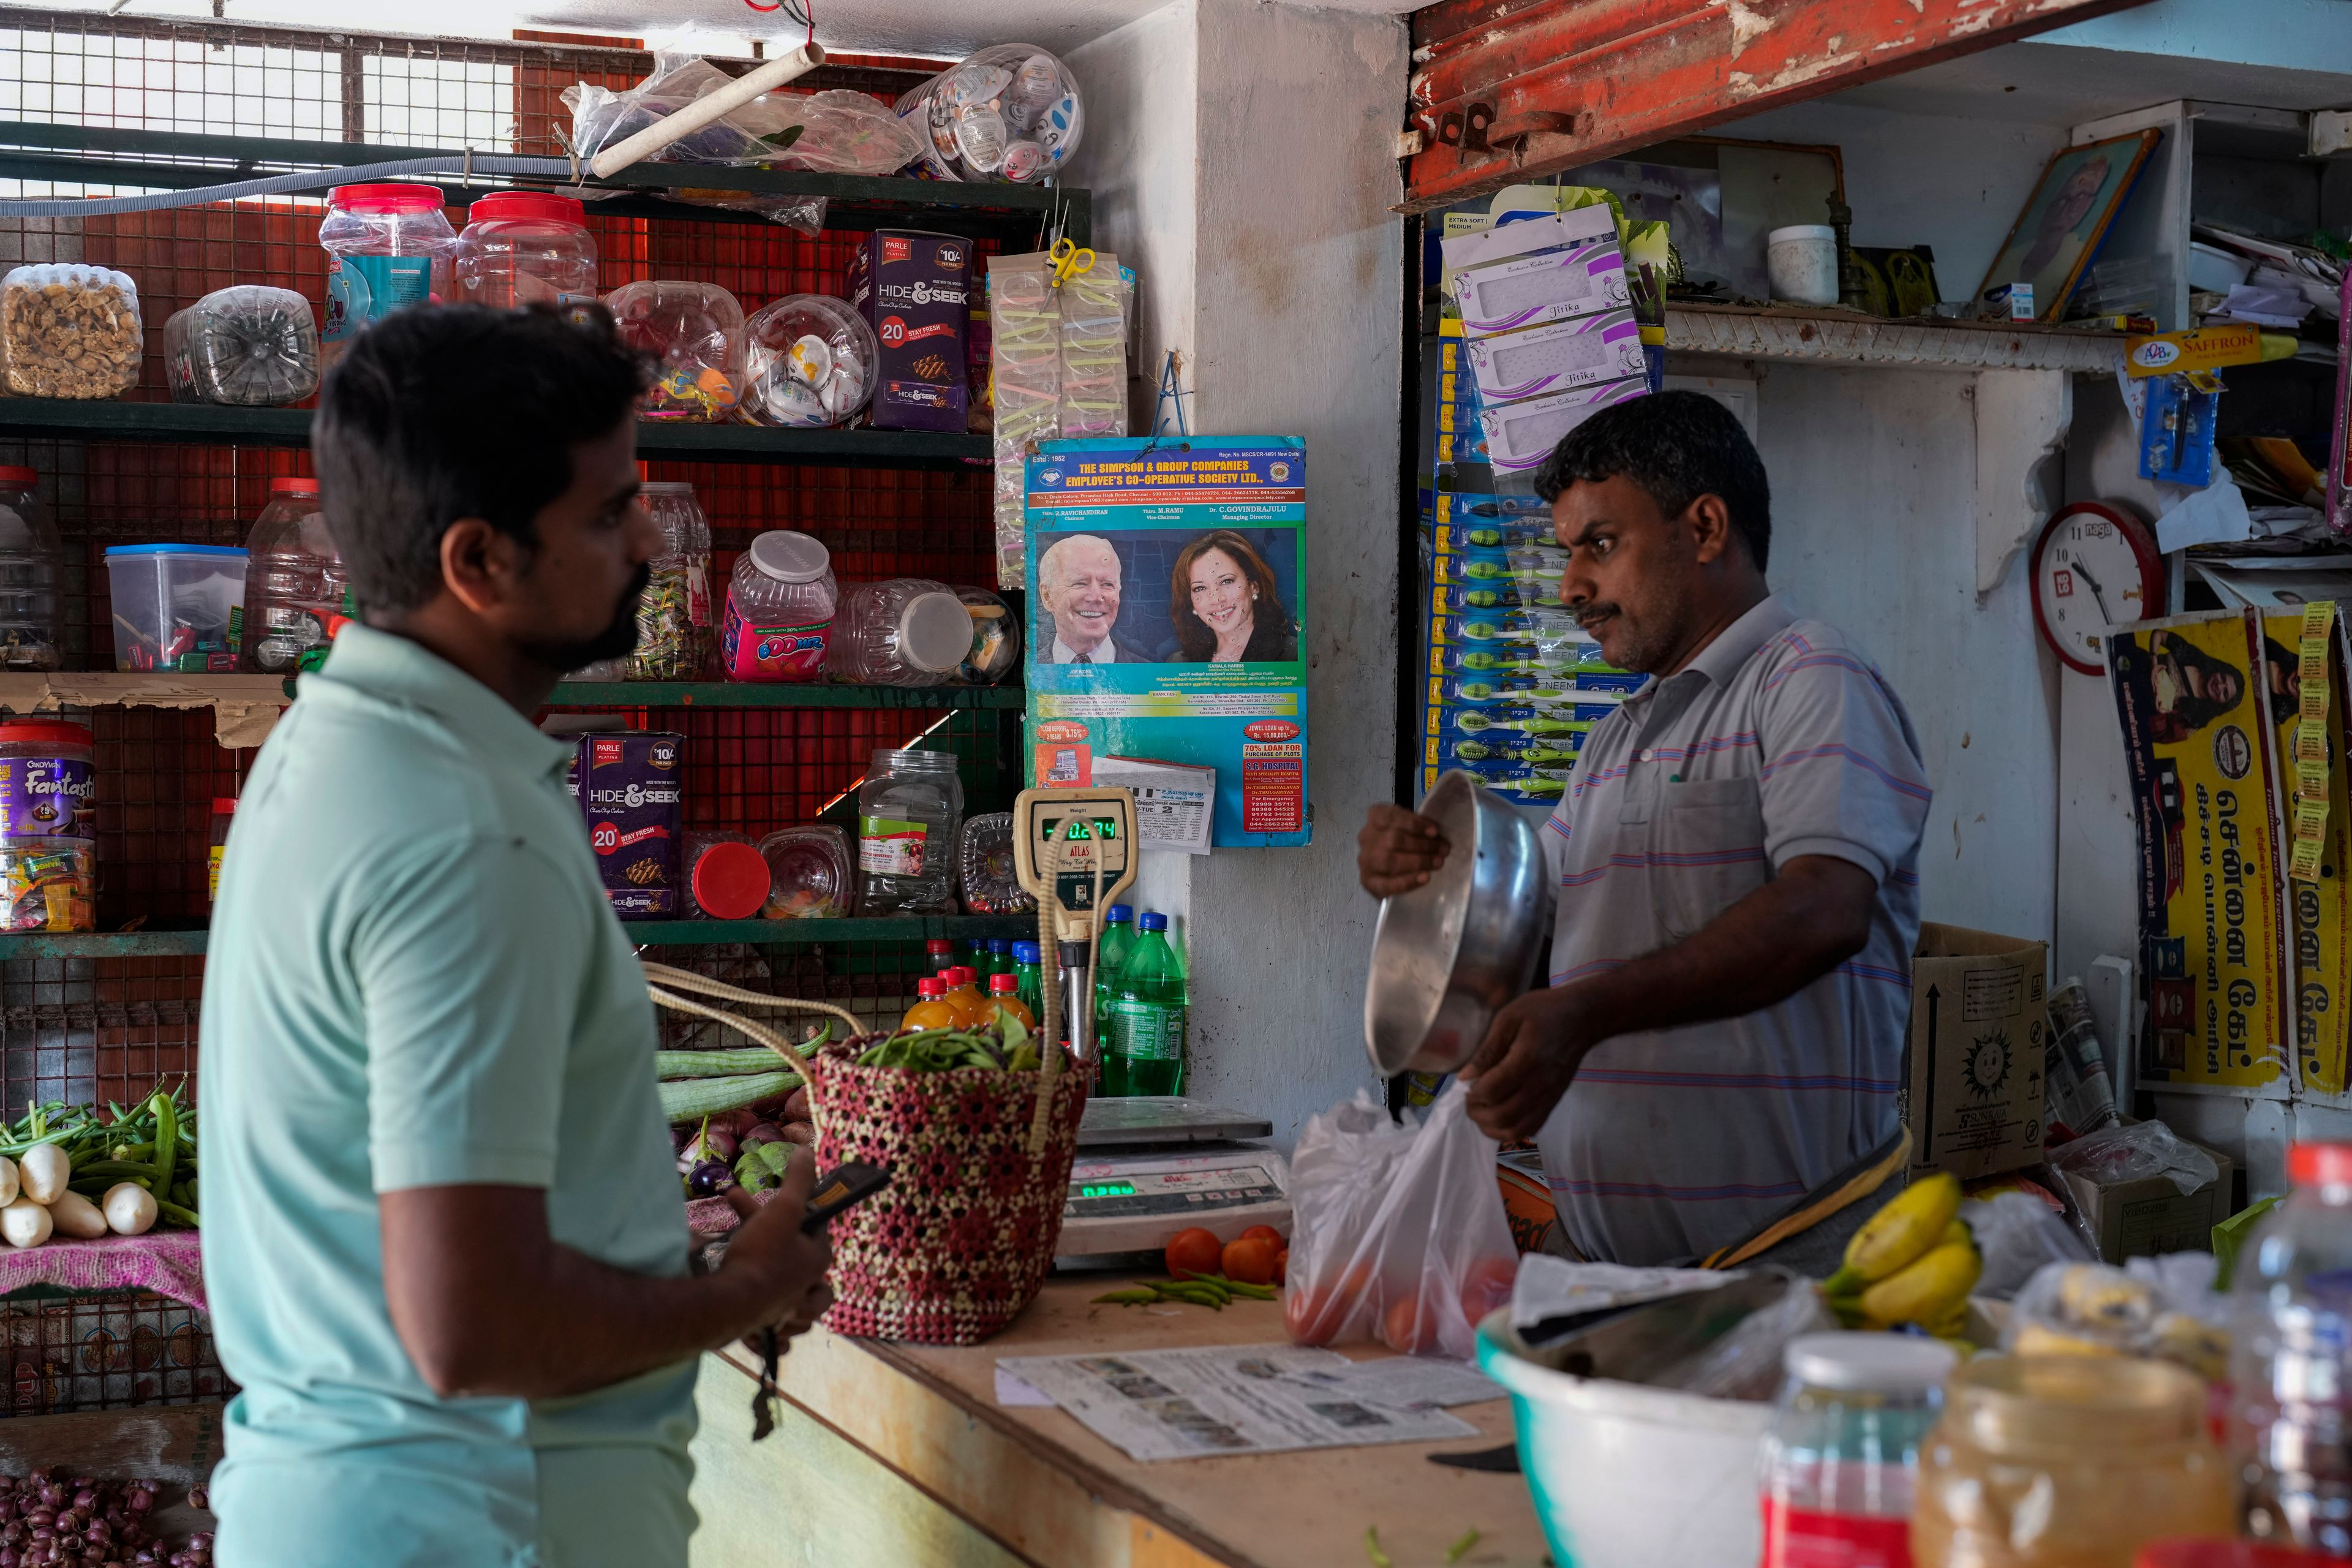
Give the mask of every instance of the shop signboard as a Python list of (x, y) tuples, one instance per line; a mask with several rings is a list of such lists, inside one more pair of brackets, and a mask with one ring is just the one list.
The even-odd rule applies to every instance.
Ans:
[(1026, 464), (1029, 635), (1026, 777), (1032, 786), (1089, 786), (1097, 762), (1155, 763), (1215, 770), (1213, 839), (1216, 847), (1293, 846), (1307, 843), (1304, 441), (1293, 437), (1226, 437), (1186, 439), (1108, 438), (1042, 442)]
[[(2274, 775), (2282, 782), (2282, 828), (2288, 844), (2287, 896), (2298, 1079), (2308, 1093), (2343, 1095), (2347, 1086), (2347, 1003), (2352, 996), (2352, 817), (2345, 766), (2345, 631), (2332, 602), (2260, 611), (2263, 678), (2261, 688), (2273, 728)], [(2314, 847), (2305, 867), (2294, 864), (2298, 813)], [(2326, 803), (2324, 820), (2304, 804), (2308, 799)]]
[(2284, 1095), (2294, 1026), (2285, 909), (2283, 818), (2274, 743), (2264, 743), (2268, 706), (2256, 618), (2240, 610), (2137, 623), (2108, 634), (2106, 652), (2119, 713), (2137, 829), (2138, 921), (2147, 1022), (2141, 1043), (2142, 1086)]

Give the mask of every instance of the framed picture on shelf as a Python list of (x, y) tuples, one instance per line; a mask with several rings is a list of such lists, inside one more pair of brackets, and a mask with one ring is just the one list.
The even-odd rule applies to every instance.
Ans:
[(2064, 150), (2053, 156), (1977, 291), (1979, 308), (2018, 285), (2031, 286), (2036, 321), (2061, 321), (2067, 300), (2131, 189), (2145, 161), (2160, 138), (2161, 131), (2153, 128)]

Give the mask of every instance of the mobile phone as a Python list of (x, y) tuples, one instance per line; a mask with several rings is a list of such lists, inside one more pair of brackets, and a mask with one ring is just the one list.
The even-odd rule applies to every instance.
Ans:
[(891, 1177), (887, 1169), (854, 1161), (846, 1163), (818, 1177), (800, 1226), (803, 1234), (814, 1235), (824, 1229), (833, 1217), (878, 1193), (889, 1184)]

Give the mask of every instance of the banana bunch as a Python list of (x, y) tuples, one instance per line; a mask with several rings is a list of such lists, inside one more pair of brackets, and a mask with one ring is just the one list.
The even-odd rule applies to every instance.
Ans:
[(1957, 1217), (1962, 1195), (1958, 1180), (1948, 1173), (1937, 1173), (1916, 1183), (1874, 1215), (1849, 1241), (1842, 1268), (1820, 1287), (1829, 1305), (1848, 1326), (1880, 1329), (1915, 1323), (1938, 1338), (1958, 1339), (1965, 1323), (1968, 1295), (1982, 1272), (1982, 1259), (1969, 1226)]

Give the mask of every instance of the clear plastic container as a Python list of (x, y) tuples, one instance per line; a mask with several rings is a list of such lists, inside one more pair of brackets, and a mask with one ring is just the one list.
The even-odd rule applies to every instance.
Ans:
[(37, 492), (37, 474), (30, 468), (0, 466), (0, 670), (45, 671), (61, 668), (59, 593), (62, 559), (61, 540)]
[(859, 826), (857, 904), (861, 915), (956, 912), (954, 889), (955, 847), (962, 816), (963, 795), (954, 754), (942, 752), (886, 749), (874, 752), (856, 803)]
[(0, 930), (10, 931), (87, 931), (95, 930), (95, 844), (89, 840), (75, 838), (28, 838), (0, 845)]
[(757, 846), (771, 872), (771, 889), (761, 913), (767, 919), (845, 918), (853, 912), (853, 872), (848, 836), (842, 828), (830, 825), (809, 825), (777, 830), (761, 840)]
[(688, 482), (647, 482), (641, 489), (644, 504), (665, 535), (664, 551), (650, 563), (650, 577), (637, 612), (637, 643), (625, 663), (625, 679), (692, 680), (702, 677), (711, 644), (711, 539), (709, 526)]
[(961, 828), (957, 857), (959, 888), (966, 912), (977, 915), (1024, 912), (1035, 909), (1035, 900), (1015, 879), (1013, 818), (1011, 813), (991, 813), (970, 817)]
[(75, 400), (111, 399), (137, 384), (143, 351), (143, 330), (136, 285), (129, 276), (108, 268), (74, 263), (52, 263), (16, 267), (0, 278), (0, 354), (5, 354), (6, 390), (16, 395)]
[(878, 346), (872, 328), (858, 311), (844, 300), (823, 295), (793, 295), (773, 301), (756, 311), (746, 324), (744, 416), (751, 423), (807, 427), (840, 425), (864, 407), (873, 394), (878, 376)]
[(284, 477), (271, 481), (269, 500), (248, 535), (242, 621), (242, 666), (252, 672), (289, 674), (303, 667), (304, 656), (329, 647), (331, 628), (343, 615), (349, 576), (320, 511), (317, 479)]
[(903, 578), (853, 585), (844, 595), (827, 657), (827, 668), (839, 679), (867, 685), (927, 686), (950, 681), (974, 648), (972, 619), (961, 597), (944, 584), (925, 579)]
[(750, 837), (738, 832), (701, 830), (685, 836), (686, 880), (693, 910), (703, 918), (732, 921), (757, 918), (769, 898), (772, 879), (768, 863)]
[(734, 417), (741, 395), (745, 317), (739, 301), (728, 290), (712, 284), (678, 280), (644, 280), (622, 286), (604, 298), (624, 342), (654, 358), (656, 381), (642, 401), (639, 414), (647, 418), (722, 423)]
[(310, 301), (292, 289), (242, 284), (210, 292), (166, 319), (163, 337), (166, 375), (175, 403), (267, 406), (299, 403), (316, 393), (320, 376), (320, 338)]
[(245, 592), (247, 555), (245, 549), (205, 545), (149, 544), (106, 549), (118, 670), (235, 671), (240, 659), (238, 628)]
[(562, 307), (597, 300), (598, 261), (595, 241), (585, 225), (583, 205), (575, 199), (540, 192), (503, 192), (473, 202), (452, 263), (457, 298), (467, 302), (509, 309), (541, 303)]
[(1954, 1349), (1937, 1341), (1883, 1333), (1833, 1332), (1803, 1335), (1788, 1342), (1782, 1356), (1784, 1380), (1759, 1457), (1764, 1540), (1761, 1568), (1811, 1568), (1824, 1561), (1895, 1566), (1906, 1563), (1919, 1445), (1942, 1411), (1942, 1384), (1958, 1362)]
[(734, 564), (719, 635), (720, 658), (727, 679), (742, 681), (809, 681), (823, 674), (840, 599), (826, 547), (812, 536), (783, 530), (759, 534)]
[(406, 305), (447, 300), (451, 295), (451, 268), (459, 238), (446, 219), (443, 193), (436, 186), (391, 182), (333, 188), (319, 238), (329, 254), (321, 359), (331, 365), (364, 327)]
[(2231, 1447), (2245, 1481), (2246, 1534), (2341, 1557), (2352, 1555), (2352, 1144), (2300, 1142), (2289, 1149), (2290, 1195), (2261, 1221), (2239, 1253), (2232, 1281), (2239, 1318), (2232, 1355)]
[(1022, 646), (1019, 618), (1003, 600), (990, 591), (977, 587), (961, 587), (955, 590), (971, 620), (972, 646), (958, 669), (958, 678), (973, 685), (997, 684), (1019, 667)]
[(923, 167), (937, 179), (1031, 184), (1055, 173), (1076, 150), (1085, 122), (1076, 79), (1055, 55), (1029, 44), (1009, 44), (983, 49), (935, 76), (898, 100), (898, 114), (924, 136)]
[(216, 902), (225, 852), (232, 826), (237, 802), (235, 796), (215, 797), (212, 802), (207, 864), (207, 904)]
[(2126, 1358), (1987, 1355), (1960, 1365), (1946, 1383), (1946, 1411), (1921, 1446), (1911, 1541), (1914, 1568), (2130, 1568), (2138, 1547), (2159, 1540), (2233, 1533), (2237, 1521), (2235, 1478), (2207, 1434), (2203, 1381), (2167, 1363)]
[(81, 724), (56, 720), (30, 719), (0, 721), (0, 845), (57, 838), (96, 839), (94, 804), (95, 752), (92, 732)]

